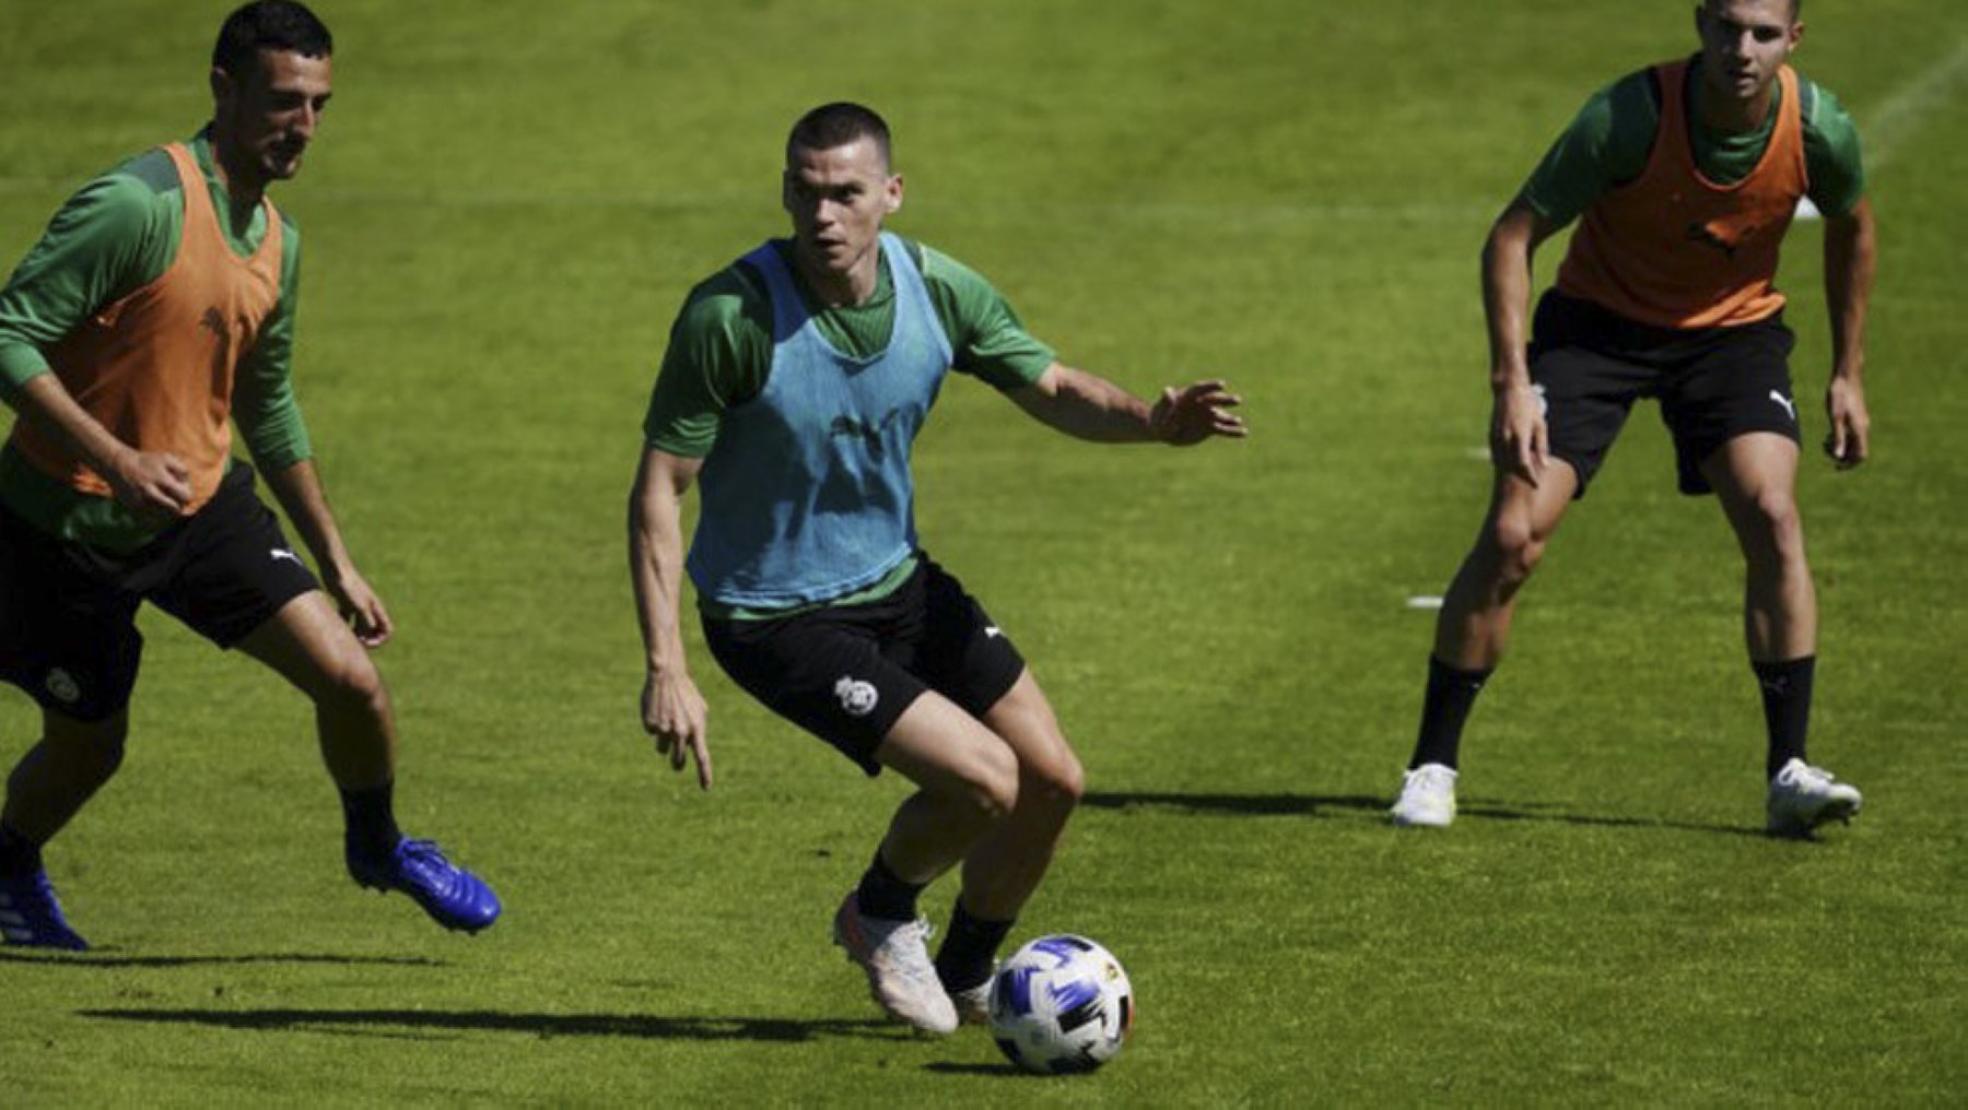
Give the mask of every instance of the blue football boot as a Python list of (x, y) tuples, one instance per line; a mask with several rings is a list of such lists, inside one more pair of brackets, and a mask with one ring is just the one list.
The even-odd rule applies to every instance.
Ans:
[(352, 853), (346, 858), (350, 874), (361, 886), (386, 891), (400, 891), (410, 896), (437, 922), (447, 928), (475, 933), (493, 924), (501, 913), (501, 901), (487, 884), (472, 873), (451, 863), (433, 841), (403, 838), (385, 859), (367, 859)]
[(0, 933), (7, 945), (86, 951), (90, 945), (67, 924), (51, 883), (42, 869), (21, 877), (0, 877)]

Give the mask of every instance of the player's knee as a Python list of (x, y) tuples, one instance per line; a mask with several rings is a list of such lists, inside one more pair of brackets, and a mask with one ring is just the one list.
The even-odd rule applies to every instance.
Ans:
[(322, 697), (345, 709), (365, 711), (380, 717), (388, 711), (388, 693), (380, 673), (365, 651), (357, 648), (339, 653), (328, 666)]
[(1488, 538), (1497, 577), (1508, 583), (1520, 583), (1530, 576), (1541, 560), (1545, 549), (1546, 537), (1538, 532), (1527, 519), (1500, 517), (1489, 530)]
[(105, 780), (117, 773), (124, 759), (128, 732), (127, 717), (119, 713), (107, 720), (96, 722), (80, 722), (49, 718), (45, 730), (47, 743), (60, 747), (71, 764), (79, 763), (98, 778)]
[(1064, 815), (1076, 808), (1085, 792), (1083, 767), (1071, 750), (1063, 748), (1051, 757), (1026, 768), (1025, 781), (1021, 786), (1021, 801), (1028, 805), (1035, 803)]
[(1759, 531), (1771, 555), (1785, 561), (1803, 558), (1803, 537), (1801, 517), (1794, 498), (1785, 493), (1768, 493), (1758, 498), (1755, 506)]
[(968, 779), (969, 799), (982, 819), (992, 822), (1003, 820), (1018, 803), (1020, 789), (1018, 761), (1009, 747), (1003, 744), (981, 745)]

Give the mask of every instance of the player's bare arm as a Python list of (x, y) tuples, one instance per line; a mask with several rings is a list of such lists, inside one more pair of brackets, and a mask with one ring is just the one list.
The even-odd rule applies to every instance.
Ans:
[(1242, 400), (1220, 379), (1202, 380), (1183, 387), (1167, 387), (1153, 406), (1100, 376), (1054, 362), (1030, 385), (1009, 394), (1022, 409), (1045, 424), (1077, 438), (1104, 443), (1157, 442), (1187, 447), (1213, 437), (1243, 438), (1249, 431), (1241, 418), (1233, 410)]
[(20, 415), (56, 431), (109, 483), (118, 502), (133, 511), (167, 517), (183, 516), (192, 496), (189, 470), (183, 461), (170, 452), (145, 452), (125, 444), (82, 408), (54, 374), (44, 373), (31, 378), (22, 388), (18, 403)]
[(1490, 381), (1494, 396), (1490, 449), (1496, 465), (1535, 485), (1549, 461), (1547, 430), (1537, 396), (1532, 387), (1526, 356), (1527, 320), (1533, 256), (1538, 246), (1561, 227), (1547, 219), (1520, 197), (1495, 222), (1482, 253), (1482, 284), (1491, 355)]
[(1826, 400), (1830, 428), (1824, 448), (1840, 468), (1850, 468), (1864, 462), (1869, 452), (1869, 418), (1863, 388), (1865, 322), (1875, 269), (1876, 233), (1869, 200), (1861, 200), (1850, 213), (1825, 220), (1824, 268), (1834, 359)]
[(325, 586), (335, 598), (344, 618), (349, 620), (359, 640), (368, 648), (380, 647), (393, 635), (393, 623), (382, 601), (358, 571), (344, 543), (328, 503), (318, 473), (311, 460), (304, 460), (265, 475), (268, 483), (313, 556)]
[(707, 790), (712, 786), (712, 765), (706, 735), (707, 706), (688, 671), (680, 625), (681, 583), (684, 570), (684, 548), (680, 516), (681, 500), (702, 468), (702, 460), (683, 457), (652, 448), (645, 451), (634, 483), (629, 506), (629, 556), (647, 668), (641, 703), (643, 726), (653, 737), (658, 753), (667, 757), (675, 770), (682, 771), (687, 755), (695, 760), (700, 788)]

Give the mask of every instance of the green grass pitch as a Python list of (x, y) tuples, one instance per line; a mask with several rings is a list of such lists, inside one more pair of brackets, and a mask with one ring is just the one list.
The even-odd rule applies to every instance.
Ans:
[[(1405, 601), (1441, 591), (1480, 517), (1487, 397), (1475, 258), (1488, 222), (1592, 88), (1694, 45), (1688, 3), (1244, 0), (741, 3), (320, 0), (338, 41), (336, 100), (302, 177), (276, 193), (307, 239), (297, 384), (349, 543), (401, 626), (381, 658), (402, 718), (401, 815), (499, 884), (508, 917), (475, 940), (442, 935), (405, 900), (361, 893), (341, 875), (339, 814), (299, 695), (152, 613), (126, 769), (48, 854), (74, 921), (100, 948), (78, 960), (0, 952), (0, 1105), (1382, 1104), (1953, 1105), (1968, 1077), (1962, 660), (1968, 656), (1962, 185), (1968, 171), (1968, 9), (1906, 0), (1812, 0), (1799, 66), (1848, 103), (1868, 140), (1883, 252), (1868, 345), (1876, 460), (1850, 475), (1808, 458), (1801, 493), (1824, 617), (1813, 756), (1867, 791), (1864, 817), (1809, 844), (1761, 837), (1761, 715), (1739, 643), (1739, 561), (1716, 506), (1675, 495), (1666, 436), (1643, 407), (1528, 592), (1512, 655), (1478, 706), (1465, 750), (1464, 816), (1447, 835), (1399, 835), (1382, 814), (1411, 741), (1432, 618)], [(1083, 930), (1121, 955), (1140, 994), (1137, 1039), (1110, 1069), (1078, 1081), (1019, 1077), (976, 1032), (928, 1043), (883, 1025), (825, 930), (902, 786), (874, 783), (744, 699), (695, 646), (720, 778), (708, 797), (658, 763), (637, 728), (638, 654), (622, 528), (642, 409), (671, 319), (689, 285), (786, 225), (775, 196), (783, 131), (805, 107), (846, 96), (889, 115), (909, 199), (891, 226), (972, 262), (1066, 358), (1142, 390), (1218, 372), (1246, 393), (1253, 439), (1186, 452), (1086, 447), (1044, 431), (977, 382), (953, 380), (919, 447), (920, 530), (1032, 660), (1087, 764), (1091, 795), (1016, 936)], [(0, 9), (0, 260), (13, 264), (69, 189), (130, 151), (193, 132), (208, 108), (201, 63), (230, 0), (79, 0)], [(1784, 266), (1807, 442), (1820, 436), (1827, 347), (1816, 224), (1798, 225)], [(0, 764), (34, 741), (36, 713), (0, 688)]]

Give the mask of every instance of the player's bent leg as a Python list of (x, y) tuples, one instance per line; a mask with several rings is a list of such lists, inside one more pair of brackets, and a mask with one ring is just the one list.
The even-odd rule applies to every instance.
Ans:
[(1019, 796), (1019, 758), (999, 735), (943, 696), (930, 690), (917, 698), (902, 714), (873, 754), (880, 763), (904, 775), (922, 789), (899, 807), (882, 844), (882, 856), (899, 877), (914, 883), (927, 883), (954, 866), (988, 830), (1013, 811)]
[(997, 954), (1022, 909), (1044, 877), (1068, 821), (1084, 793), (1084, 773), (1044, 693), (1028, 669), (1022, 669), (1012, 687), (984, 714), (984, 722), (1007, 743), (1019, 761), (1019, 795), (1011, 814), (980, 840), (964, 860), (962, 885), (946, 936), (936, 956), (937, 971), (964, 1025), (988, 1022), (989, 989)]
[(372, 660), (323, 592), (310, 590), (291, 599), (270, 618), (239, 641), (237, 648), (275, 670), (314, 702), (323, 756), (332, 777), (343, 788), (365, 789), (391, 782), (394, 772), (395, 728), (386, 686)]
[(1050, 703), (1029, 670), (1022, 672), (1013, 687), (985, 714), (984, 721), (1017, 758), (1018, 788), (1016, 803), (1005, 820), (981, 838), (964, 860), (962, 900), (969, 911), (979, 917), (997, 920), (1014, 919), (1043, 877), (1062, 832), (1084, 792), (1083, 769), (1059, 725)]
[(1745, 636), (1753, 660), (1781, 660), (1801, 658), (1815, 653), (1817, 617), (1815, 593), (1806, 555), (1801, 518), (1794, 495), (1799, 453), (1796, 442), (1779, 433), (1755, 432), (1730, 439), (1702, 463), (1703, 475), (1715, 489), (1745, 557)]
[(1536, 485), (1502, 469), (1496, 472), (1491, 501), (1476, 539), (1449, 586), (1438, 620), (1417, 739), (1389, 816), (1398, 827), (1444, 828), (1454, 822), (1460, 741), (1464, 725), (1475, 699), (1505, 651), (1516, 599), (1543, 557), (1544, 551), (1579, 488), (1578, 474), (1569, 463), (1555, 458)]
[(128, 730), (127, 710), (120, 710), (101, 721), (80, 721), (52, 711), (43, 710), (44, 738), (25, 754), (8, 777), (5, 809), (0, 811), (0, 823), (38, 846), (52, 839), (117, 771), (123, 760)]
[(51, 711), (44, 711), (44, 738), (20, 760), (8, 778), (5, 808), (0, 811), (0, 938), (10, 945), (86, 951), (88, 943), (70, 927), (41, 861), (40, 850), (121, 766), (127, 734), (127, 711), (120, 710), (102, 721), (79, 721)]
[(386, 688), (367, 652), (321, 591), (309, 591), (291, 599), (271, 618), (240, 640), (237, 647), (283, 676), (315, 702), (320, 747), (331, 775), (341, 790), (348, 827), (346, 862), (352, 878), (367, 888), (405, 893), (445, 928), (474, 933), (493, 924), (502, 910), (498, 897), (480, 877), (450, 861), (434, 841), (406, 838), (398, 831), (392, 810), (396, 730)]
[(1703, 477), (1713, 486), (1737, 537), (1745, 559), (1744, 623), (1746, 644), (1761, 690), (1768, 729), (1766, 816), (1768, 832), (1781, 836), (1806, 836), (1825, 822), (1848, 821), (1859, 812), (1863, 799), (1858, 789), (1807, 761), (1805, 747), (1816, 662), (1817, 608), (1795, 493), (1799, 448), (1786, 434), (1753, 431), (1731, 439), (1702, 462)]
[(1541, 561), (1547, 545), (1571, 503), (1579, 484), (1575, 470), (1561, 460), (1553, 460), (1536, 486), (1514, 474), (1498, 470), (1488, 511), (1475, 541), (1451, 583), (1438, 620), (1434, 649), (1437, 659), (1464, 671), (1493, 669), (1504, 652), (1517, 596)]
[[(1016, 756), (989, 729), (940, 694), (926, 690), (902, 713), (873, 754), (882, 764), (910, 778), (921, 788), (898, 808), (878, 852), (879, 864), (914, 890), (943, 874), (1016, 805), (1018, 784)], [(834, 917), (834, 939), (867, 976), (871, 997), (892, 1017), (932, 1035), (948, 1035), (958, 1027), (958, 1016), (926, 950), (930, 927), (923, 919), (897, 920), (861, 912), (858, 891), (849, 891)]]

